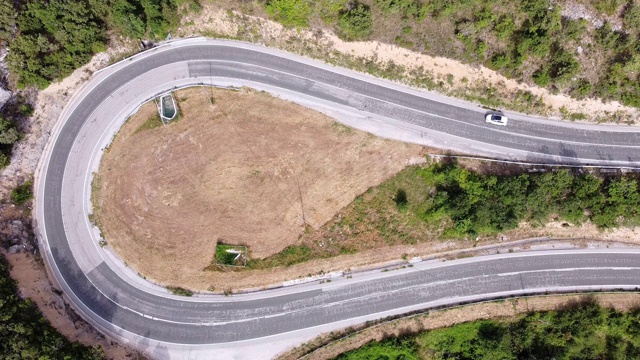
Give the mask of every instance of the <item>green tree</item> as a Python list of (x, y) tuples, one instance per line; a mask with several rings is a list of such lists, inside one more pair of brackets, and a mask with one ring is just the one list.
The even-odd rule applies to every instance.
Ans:
[(133, 38), (142, 38), (146, 31), (146, 25), (142, 17), (144, 16), (144, 10), (139, 2), (123, 0), (113, 0), (109, 8), (110, 16), (110, 22), (115, 28), (120, 30), (124, 35)]
[(0, 0), (0, 40), (4, 41), (5, 43), (10, 41), (13, 36), (13, 29), (15, 25), (15, 21), (16, 11), (14, 7), (14, 2), (11, 0)]
[(164, 38), (172, 28), (176, 27), (179, 22), (179, 16), (177, 10), (178, 5), (177, 0), (140, 0), (140, 4), (144, 10), (144, 15), (146, 19), (147, 28), (151, 36), (155, 38)]

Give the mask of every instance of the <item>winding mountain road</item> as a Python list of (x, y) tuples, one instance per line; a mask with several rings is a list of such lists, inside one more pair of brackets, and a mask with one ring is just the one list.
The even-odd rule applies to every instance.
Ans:
[(389, 138), (510, 159), (629, 166), (640, 166), (640, 133), (633, 127), (567, 124), (508, 113), (510, 121), (506, 128), (488, 125), (483, 121), (484, 108), (425, 92), (275, 50), (244, 43), (197, 38), (169, 43), (117, 63), (97, 73), (70, 101), (54, 129), (36, 175), (36, 226), (48, 268), (74, 308), (99, 329), (122, 341), (128, 342), (158, 358), (266, 358), (323, 332), (389, 315), (441, 305), (511, 295), (559, 291), (601, 289), (633, 289), (640, 286), (640, 251), (629, 250), (537, 252), (481, 257), (443, 262), (416, 262), (413, 267), (389, 272), (372, 271), (334, 279), (321, 285), (317, 282), (233, 296), (199, 295), (189, 298), (176, 296), (138, 276), (108, 249), (98, 246), (99, 230), (89, 222), (91, 179), (102, 153), (122, 124), (142, 103), (170, 89), (196, 85), (245, 86), (256, 88), (325, 112), (344, 123)]

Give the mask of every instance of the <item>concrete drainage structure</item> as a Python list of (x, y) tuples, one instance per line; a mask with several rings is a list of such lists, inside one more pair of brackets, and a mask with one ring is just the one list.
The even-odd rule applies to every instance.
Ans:
[(172, 93), (167, 93), (159, 96), (160, 101), (157, 102), (158, 106), (158, 111), (161, 119), (164, 124), (168, 123), (176, 117), (177, 113), (177, 107), (174, 99)]

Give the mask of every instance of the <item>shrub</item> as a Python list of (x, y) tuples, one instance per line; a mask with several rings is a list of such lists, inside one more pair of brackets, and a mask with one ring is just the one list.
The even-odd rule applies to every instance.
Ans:
[(342, 12), (341, 11), (339, 22), (339, 33), (342, 38), (346, 40), (362, 40), (367, 38), (370, 34), (372, 30), (372, 17), (370, 8), (366, 5), (355, 2), (347, 5), (347, 10)]
[(174, 287), (170, 286), (166, 288), (172, 293), (176, 295), (191, 297), (194, 293), (191, 290), (180, 287)]
[(324, 23), (329, 24), (339, 19), (339, 16), (345, 8), (349, 9), (349, 4), (358, 3), (354, 2), (345, 0), (321, 0), (316, 2), (316, 8), (319, 13), (320, 18), (322, 19)]
[(487, 44), (482, 41), (478, 41), (478, 42), (476, 45), (476, 55), (479, 61), (484, 61), (485, 57), (485, 53), (487, 49)]
[(19, 139), (20, 135), (19, 131), (16, 128), (13, 123), (4, 117), (0, 115), (0, 144), (5, 145), (11, 145), (15, 143)]
[(577, 84), (571, 91), (571, 95), (575, 97), (576, 98), (581, 99), (587, 97), (591, 94), (592, 89), (592, 85), (591, 84), (588, 80), (584, 79), (580, 79)]
[(609, 22), (605, 22), (605, 24), (601, 27), (596, 30), (596, 39), (604, 48), (616, 50), (623, 45), (624, 38), (620, 32), (613, 30)]
[(569, 40), (580, 40), (580, 39), (586, 31), (588, 22), (584, 19), (580, 19), (574, 20), (566, 18), (562, 18), (562, 33), (565, 38)]
[(496, 21), (496, 17), (495, 12), (491, 9), (485, 7), (481, 10), (475, 13), (474, 20), (474, 28), (477, 30), (481, 30), (491, 26)]
[(509, 57), (505, 54), (504, 53), (500, 53), (493, 56), (491, 60), (491, 64), (493, 68), (500, 69), (507, 67), (509, 65), (510, 61)]
[(539, 86), (544, 87), (548, 86), (551, 81), (551, 77), (546, 69), (540, 69), (533, 74), (533, 79), (535, 83)]
[(407, 194), (405, 190), (403, 189), (398, 189), (394, 198), (394, 200), (398, 208), (404, 208), (407, 206), (408, 202)]
[(516, 29), (515, 24), (511, 17), (503, 16), (496, 25), (494, 29), (498, 38), (503, 40), (509, 37), (513, 34)]
[(601, 13), (608, 15), (612, 15), (617, 12), (617, 11), (620, 7), (625, 1), (623, 0), (596, 0), (598, 1), (594, 1), (594, 7)]
[(266, 9), (268, 14), (281, 23), (286, 26), (300, 27), (304, 27), (308, 26), (308, 20), (310, 13), (310, 8), (308, 0), (268, 0), (266, 4)]
[(407, 17), (414, 17), (421, 18), (425, 16), (426, 12), (426, 8), (417, 0), (376, 0), (375, 3), (383, 12), (393, 14), (400, 14)]
[(17, 205), (21, 205), (33, 198), (32, 189), (32, 181), (28, 181), (15, 188), (11, 193), (11, 198), (13, 202)]
[(550, 62), (549, 74), (555, 82), (564, 82), (568, 80), (578, 74), (580, 70), (580, 65), (573, 55), (561, 48), (553, 52)]

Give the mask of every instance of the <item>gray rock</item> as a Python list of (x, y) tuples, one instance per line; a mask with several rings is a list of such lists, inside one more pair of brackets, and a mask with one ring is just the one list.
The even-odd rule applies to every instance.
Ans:
[(2, 108), (9, 100), (12, 96), (13, 95), (11, 91), (5, 89), (0, 87), (0, 108)]
[(10, 247), (9, 246), (8, 252), (11, 254), (15, 254), (20, 252), (22, 247), (21, 245), (14, 245)]

